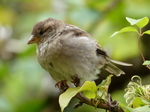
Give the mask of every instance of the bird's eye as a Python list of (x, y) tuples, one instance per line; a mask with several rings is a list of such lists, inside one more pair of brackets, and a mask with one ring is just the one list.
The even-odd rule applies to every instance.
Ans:
[(45, 33), (42, 31), (40, 31), (39, 34), (42, 35)]

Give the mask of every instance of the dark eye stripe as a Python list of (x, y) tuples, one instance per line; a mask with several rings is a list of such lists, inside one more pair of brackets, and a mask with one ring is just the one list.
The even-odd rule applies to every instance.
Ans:
[(45, 29), (40, 31), (39, 34), (42, 35), (49, 30), (53, 30), (51, 29), (53, 28), (49, 27)]
[(44, 34), (44, 31), (40, 31), (39, 34), (42, 35)]

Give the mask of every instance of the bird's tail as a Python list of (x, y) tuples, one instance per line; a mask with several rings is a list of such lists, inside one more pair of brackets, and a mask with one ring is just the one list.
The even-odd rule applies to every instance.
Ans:
[(109, 59), (111, 62), (119, 65), (126, 66), (132, 66), (132, 64), (123, 62), (110, 59)]
[[(113, 63), (124, 66), (132, 66), (132, 64), (127, 63), (114, 60), (111, 60), (110, 58), (110, 62), (104, 66), (104, 69), (109, 72), (117, 76), (121, 76), (119, 75), (124, 74), (126, 73), (124, 72), (119, 68), (113, 64)], [(112, 62), (112, 63), (111, 64), (111, 62)]]
[(105, 65), (104, 68), (104, 69), (112, 74), (117, 75), (115, 76), (120, 76), (121, 74), (125, 74), (121, 69), (117, 67), (113, 64), (111, 63), (109, 63)]

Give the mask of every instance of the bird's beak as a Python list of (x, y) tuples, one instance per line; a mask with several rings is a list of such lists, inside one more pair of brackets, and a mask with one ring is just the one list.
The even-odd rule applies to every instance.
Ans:
[(39, 40), (39, 37), (36, 37), (33, 35), (32, 34), (27, 44), (31, 44), (39, 42), (40, 38)]

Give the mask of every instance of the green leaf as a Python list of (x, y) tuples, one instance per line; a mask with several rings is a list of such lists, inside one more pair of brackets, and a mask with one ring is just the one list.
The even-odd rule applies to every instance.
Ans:
[(133, 109), (134, 110), (130, 112), (150, 112), (150, 106), (148, 105), (147, 105)]
[(109, 87), (109, 86), (111, 82), (111, 77), (114, 75), (110, 75), (108, 76), (107, 77), (107, 78), (101, 82), (98, 86), (99, 87)]
[(137, 29), (131, 26), (127, 27), (126, 27), (120, 30), (119, 33), (129, 32), (133, 31), (138, 32)]
[(142, 28), (148, 24), (149, 20), (149, 18), (147, 17), (145, 17), (141, 19), (136, 25), (140, 28)]
[(148, 60), (147, 60), (141, 65), (150, 65), (150, 61)]
[(144, 103), (142, 99), (140, 97), (136, 97), (133, 101), (132, 106), (133, 108), (142, 107), (140, 106), (145, 106), (147, 104), (145, 103)]
[(125, 111), (123, 112), (133, 112), (133, 108), (127, 106), (122, 103), (119, 103), (120, 107)]
[(118, 31), (114, 32), (110, 37), (110, 38), (118, 34), (120, 32)]
[(150, 36), (150, 30), (148, 30), (142, 33), (146, 34), (149, 34)]
[(79, 92), (82, 91), (83, 91), (84, 94), (87, 98), (92, 99), (90, 98), (95, 98), (96, 97), (96, 93), (97, 89), (95, 82), (86, 81), (84, 85), (80, 88)]
[(94, 81), (93, 82), (87, 81), (82, 85), (82, 86), (79, 91), (79, 92), (82, 91), (87, 91), (96, 92), (97, 90), (97, 89), (96, 85)]
[(149, 21), (148, 17), (144, 17), (140, 19), (134, 19), (127, 17), (126, 16), (126, 20), (132, 25), (136, 25), (140, 28), (142, 28), (147, 25)]
[(96, 96), (96, 92), (87, 91), (83, 91), (83, 93), (86, 97), (90, 99), (94, 99)]
[(149, 105), (141, 106), (143, 107), (133, 108), (129, 107), (121, 103), (119, 103), (120, 107), (125, 111), (123, 112), (150, 112), (150, 108)]
[(72, 98), (77, 94), (80, 88), (79, 87), (77, 88), (70, 88), (68, 89), (63, 93), (59, 96), (59, 102), (61, 109), (62, 112), (63, 112), (65, 108), (69, 103)]
[(137, 29), (131, 26), (130, 26), (123, 28), (119, 31), (116, 32), (111, 35), (111, 37), (112, 37), (120, 33), (129, 32), (138, 32)]
[(134, 25), (138, 23), (140, 20), (134, 19), (127, 17), (126, 16), (126, 20), (131, 24), (129, 25)]
[(108, 93), (108, 89), (111, 82), (111, 77), (114, 75), (109, 75), (106, 79), (101, 82), (97, 87), (98, 88), (97, 92), (97, 96), (98, 98), (101, 97), (101, 98), (106, 100), (106, 99), (108, 96), (107, 97)]
[(83, 91), (86, 97), (90, 98), (94, 98), (92, 97), (96, 96), (97, 87), (96, 86), (95, 82), (86, 81), (82, 86), (83, 87), (71, 88), (67, 89), (66, 91), (59, 96), (59, 102), (61, 109), (62, 112), (63, 112), (65, 108), (69, 103), (72, 98), (79, 92)]

